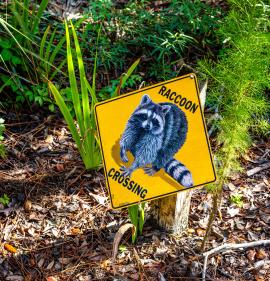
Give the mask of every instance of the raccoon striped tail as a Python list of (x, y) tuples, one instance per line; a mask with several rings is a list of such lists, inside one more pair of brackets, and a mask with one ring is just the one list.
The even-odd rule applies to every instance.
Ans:
[(193, 182), (191, 172), (181, 163), (178, 160), (174, 159), (170, 159), (166, 164), (164, 168), (166, 172), (167, 173), (184, 187), (191, 187), (193, 186)]

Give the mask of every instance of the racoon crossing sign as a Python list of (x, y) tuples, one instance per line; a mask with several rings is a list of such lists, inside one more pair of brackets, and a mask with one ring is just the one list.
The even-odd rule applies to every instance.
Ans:
[(112, 206), (115, 209), (125, 207), (142, 202), (173, 194), (177, 192), (214, 182), (216, 178), (206, 129), (200, 104), (197, 82), (194, 73), (177, 78), (129, 93), (97, 104), (95, 108), (96, 119), (103, 157), (105, 175)]

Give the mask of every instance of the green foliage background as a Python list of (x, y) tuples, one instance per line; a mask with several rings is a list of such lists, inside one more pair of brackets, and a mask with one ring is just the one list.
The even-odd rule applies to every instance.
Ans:
[(239, 157), (244, 154), (251, 143), (252, 136), (251, 131), (258, 134), (269, 135), (270, 128), (269, 121), (269, 112), (270, 108), (269, 99), (265, 93), (270, 87), (269, 71), (270, 61), (270, 22), (269, 18), (270, 12), (269, 6), (260, 1), (255, 0), (249, 1), (243, 6), (242, 1), (234, 0), (229, 2), (231, 3), (231, 9), (222, 26), (217, 33), (223, 41), (225, 46), (220, 54), (218, 63), (214, 63), (210, 61), (204, 61), (200, 63), (201, 70), (212, 80), (209, 89), (208, 104), (213, 104), (217, 106), (220, 117), (216, 122), (219, 132), (217, 138), (217, 145), (219, 148), (216, 154), (222, 177), (227, 176), (234, 170), (240, 168), (239, 161)]

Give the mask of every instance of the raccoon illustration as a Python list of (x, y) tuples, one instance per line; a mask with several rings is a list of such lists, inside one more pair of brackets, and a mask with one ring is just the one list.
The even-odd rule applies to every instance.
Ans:
[(175, 155), (185, 142), (188, 128), (187, 120), (184, 112), (175, 105), (171, 103), (154, 103), (148, 95), (144, 95), (139, 105), (132, 114), (128, 121), (124, 132), (120, 140), (120, 157), (123, 162), (128, 162), (127, 151), (130, 151), (134, 157), (134, 161), (130, 167), (122, 166), (120, 169), (125, 177), (131, 176), (132, 172), (139, 168), (143, 168), (146, 174), (151, 176), (163, 168), (167, 173), (184, 187), (189, 187), (193, 186), (193, 181), (191, 173), (184, 165), (174, 158)]

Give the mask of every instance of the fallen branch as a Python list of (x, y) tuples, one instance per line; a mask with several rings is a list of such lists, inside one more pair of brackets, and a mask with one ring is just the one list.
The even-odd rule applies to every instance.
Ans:
[(262, 240), (251, 242), (236, 244), (228, 243), (230, 244), (224, 244), (217, 247), (204, 253), (203, 254), (204, 258), (204, 262), (202, 276), (202, 280), (205, 281), (207, 264), (208, 258), (211, 255), (221, 251), (225, 251), (235, 249), (241, 249), (250, 247), (263, 246), (270, 244), (270, 239), (268, 240)]
[(120, 227), (115, 235), (113, 246), (112, 261), (113, 271), (115, 275), (116, 273), (115, 263), (119, 247), (119, 244), (122, 238), (126, 231), (130, 229), (131, 228), (134, 233), (135, 229), (134, 225), (130, 223), (126, 223)]
[(270, 162), (269, 162), (265, 164), (254, 168), (248, 171), (247, 172), (247, 176), (251, 176), (263, 170), (270, 168)]

